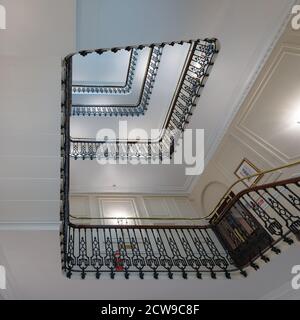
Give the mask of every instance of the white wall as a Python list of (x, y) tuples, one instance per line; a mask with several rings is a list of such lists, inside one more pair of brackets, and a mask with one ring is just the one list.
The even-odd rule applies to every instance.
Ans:
[[(262, 171), (294, 162), (300, 159), (300, 126), (297, 122), (297, 113), (300, 117), (299, 69), (300, 65), (300, 37), (299, 32), (293, 31), (288, 27), (275, 48), (252, 88), (218, 148), (214, 156), (199, 179), (191, 195), (201, 215), (208, 215), (231, 184), (238, 179), (234, 174), (242, 160), (246, 158)], [(267, 175), (260, 183), (274, 181), (278, 179), (289, 178), (300, 173), (300, 164), (296, 167), (286, 170), (282, 170), (277, 173)]]
[(1, 222), (33, 221), (46, 222), (59, 220), (60, 162), (60, 124), (61, 94), (61, 61), (64, 56), (75, 50), (75, 4), (73, 0), (2, 0), (1, 3), (6, 7), (7, 15), (7, 30), (0, 30), (0, 105), (1, 109), (0, 124), (0, 218)]
[[(79, 194), (70, 196), (70, 214), (76, 217), (87, 218), (79, 220), (74, 219), (73, 221), (79, 224), (99, 224), (103, 223), (108, 224), (116, 224), (119, 222), (115, 220), (104, 220), (100, 219), (103, 217), (110, 218), (108, 217), (155, 218), (161, 219), (166, 218), (182, 218), (186, 217), (191, 218), (195, 218), (199, 217), (192, 202), (186, 197), (147, 195), (130, 194), (126, 195), (107, 194), (103, 195), (90, 194), (86, 195), (82, 194)], [(151, 224), (192, 224), (191, 222), (177, 221), (156, 220), (151, 222)], [(144, 224), (149, 224), (150, 222), (146, 220), (121, 220), (120, 218), (119, 223), (126, 223), (131, 224), (135, 223)], [(89, 218), (93, 218), (93, 220), (89, 220)], [(198, 220), (195, 224), (200, 222)]]

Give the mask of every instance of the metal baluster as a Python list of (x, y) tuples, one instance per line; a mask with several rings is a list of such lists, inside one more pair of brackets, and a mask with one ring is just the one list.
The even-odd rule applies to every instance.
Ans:
[(173, 277), (173, 273), (172, 275), (171, 269), (173, 265), (172, 259), (168, 256), (164, 245), (159, 233), (159, 229), (155, 230), (157, 235), (157, 237), (154, 233), (154, 231), (151, 227), (151, 231), (153, 238), (154, 241), (159, 253), (159, 259), (160, 265), (168, 271), (168, 275), (171, 280)]
[[(216, 276), (214, 272), (213, 271), (215, 264), (212, 258), (208, 256), (208, 255), (201, 241), (196, 232), (196, 229), (193, 229), (189, 230), (188, 228), (188, 232), (190, 235), (191, 239), (193, 239), (194, 243), (195, 246), (200, 256), (200, 260), (202, 265), (210, 271), (212, 278), (215, 278)], [(195, 235), (192, 235), (191, 231), (193, 231), (193, 234)]]
[(87, 255), (87, 244), (86, 233), (86, 229), (84, 229), (83, 236), (81, 234), (81, 229), (78, 229), (79, 233), (79, 239), (78, 237), (79, 243), (79, 255), (77, 259), (77, 264), (78, 266), (81, 270), (81, 278), (84, 279), (85, 279), (86, 275), (86, 272), (85, 271), (89, 265), (89, 259)]
[[(68, 232), (69, 236), (68, 238), (67, 257), (66, 265), (67, 267), (67, 277), (71, 279), (73, 267), (76, 265), (76, 258), (74, 252), (74, 243), (75, 239), (74, 228), (68, 227)], [(72, 233), (71, 235), (71, 231), (72, 229)]]
[(117, 233), (117, 229), (115, 229), (115, 231), (117, 239), (118, 244), (119, 252), (120, 255), (122, 268), (124, 268), (125, 272), (125, 278), (128, 279), (129, 279), (129, 274), (128, 270), (129, 270), (131, 265), (131, 261), (127, 254), (127, 250), (126, 249), (124, 233), (122, 227), (120, 230), (121, 236), (118, 237)]
[(96, 236), (93, 235), (93, 229), (91, 229), (92, 249), (91, 264), (94, 268), (96, 271), (96, 278), (99, 279), (100, 277), (100, 270), (103, 265), (103, 259), (101, 256), (100, 248), (99, 231), (98, 229), (95, 229), (96, 233)]
[[(294, 204), (294, 206), (299, 207), (300, 205), (300, 196), (296, 194), (293, 190), (286, 185), (283, 187), (291, 193), (291, 195), (289, 195), (290, 198)], [(294, 185), (296, 185), (299, 189), (300, 185), (299, 183), (298, 183), (294, 183)]]
[(279, 236), (283, 236), (283, 230), (281, 225), (277, 219), (273, 218), (271, 218), (269, 214), (260, 206), (257, 203), (250, 194), (251, 193), (246, 194), (246, 195), (250, 200), (250, 204), (244, 196), (240, 199), (243, 199), (247, 204), (257, 215), (263, 222), (265, 228), (270, 234)]
[[(228, 261), (223, 257), (209, 234), (208, 230), (206, 229), (204, 229), (204, 231), (206, 235), (206, 237), (203, 236), (204, 240), (205, 239), (208, 246), (213, 256), (213, 258), (215, 262), (215, 264), (223, 270), (224, 270), (226, 278), (230, 279), (231, 278), (230, 274), (227, 270), (227, 269), (229, 265)], [(202, 234), (202, 232), (200, 229), (200, 233)]]
[(145, 259), (147, 266), (151, 268), (153, 271), (153, 273), (154, 279), (158, 279), (158, 274), (157, 270), (159, 265), (159, 261), (157, 257), (155, 256), (150, 238), (147, 229), (145, 229), (145, 236), (144, 238), (140, 229), (139, 229), (144, 246), (146, 254), (146, 258)]
[(109, 270), (110, 268), (110, 273), (111, 279), (114, 279), (115, 275), (114, 268), (115, 270), (115, 262), (113, 246), (112, 239), (111, 230), (109, 227), (109, 232), (107, 233), (105, 228), (104, 231), (105, 247), (106, 255), (104, 261), (105, 261), (105, 265)]
[(141, 279), (145, 279), (144, 278), (143, 268), (145, 267), (145, 263), (144, 259), (141, 255), (141, 254), (137, 238), (136, 234), (135, 229), (132, 229), (133, 236), (130, 235), (129, 229), (127, 229), (128, 235), (128, 237), (130, 241), (132, 253), (133, 254), (132, 261), (133, 266), (135, 266), (139, 271), (139, 275)]
[(259, 191), (256, 191), (257, 194), (264, 199), (275, 212), (285, 221), (287, 228), (293, 232), (294, 234), (298, 234), (300, 231), (300, 218), (295, 216), (291, 213), (290, 213), (288, 209), (280, 203), (272, 196), (268, 190), (266, 190), (266, 192), (269, 196), (269, 198), (268, 199), (263, 196)]
[[(280, 187), (275, 186), (273, 189), (277, 191), (277, 193), (281, 195), (284, 198), (294, 207), (299, 211), (300, 211), (300, 197), (291, 197), (291, 195), (288, 196), (290, 197), (285, 196), (283, 192), (280, 191)], [(284, 187), (286, 190), (290, 190), (285, 186)], [(298, 198), (298, 203), (297, 201)], [(293, 200), (294, 198), (294, 202)]]
[(182, 275), (184, 279), (187, 279), (187, 274), (185, 271), (187, 264), (187, 263), (183, 257), (182, 257), (176, 242), (172, 233), (172, 230), (168, 229), (170, 236), (168, 237), (166, 233), (166, 232), (165, 228), (163, 231), (164, 231), (165, 236), (173, 255), (173, 258), (172, 258), (174, 265), (182, 271)]
[[(185, 252), (186, 256), (186, 258), (185, 258), (189, 266), (196, 270), (196, 274), (198, 279), (201, 279), (202, 277), (200, 272), (199, 271), (201, 264), (201, 263), (200, 259), (196, 257), (191, 247), (183, 229), (175, 229), (175, 230)], [(179, 231), (181, 231), (182, 237), (179, 235)]]

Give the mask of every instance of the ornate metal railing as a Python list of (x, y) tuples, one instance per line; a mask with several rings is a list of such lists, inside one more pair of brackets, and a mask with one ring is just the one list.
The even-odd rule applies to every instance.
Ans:
[(85, 85), (73, 84), (72, 87), (72, 93), (75, 94), (116, 94), (120, 95), (121, 94), (128, 94), (131, 92), (138, 58), (139, 53), (137, 49), (131, 49), (130, 57), (125, 85), (121, 86), (112, 86), (90, 85)]
[[(80, 224), (80, 219), (89, 220), (89, 218), (71, 217), (73, 223), (69, 222), (64, 236), (67, 241), (66, 245), (65, 270), (68, 277), (78, 273), (84, 278), (89, 274), (94, 274), (98, 280), (101, 276), (109, 275), (113, 280), (116, 276), (123, 275), (127, 280), (132, 273), (143, 279), (145, 275), (150, 274), (156, 279), (161, 275), (166, 275), (171, 279), (176, 275), (182, 276), (185, 280), (190, 275), (201, 279), (203, 274), (207, 274), (214, 279), (219, 275), (229, 279), (238, 272), (247, 277), (246, 268), (251, 267), (255, 270), (259, 270), (260, 260), (266, 263), (270, 262), (271, 254), (277, 254), (281, 252), (280, 243), (284, 242), (291, 245), (296, 239), (300, 239), (300, 176), (285, 180), (248, 188), (235, 195), (231, 194), (231, 198), (222, 203), (223, 207), (219, 214), (214, 216), (208, 225), (138, 225), (94, 225), (96, 221), (109, 219), (110, 221), (115, 218), (93, 218), (91, 224), (87, 225)], [(183, 220), (195, 223), (201, 219), (194, 218), (171, 218), (168, 220)], [(158, 220), (157, 218), (132, 218), (132, 220), (149, 221)], [(127, 223), (131, 218), (123, 218)]]
[(159, 139), (143, 141), (124, 141), (118, 140), (114, 141), (106, 140), (100, 141), (84, 139), (71, 139), (71, 150), (70, 155), (75, 159), (117, 159), (121, 158), (156, 159), (162, 159), (166, 157), (171, 157), (174, 151), (174, 146), (182, 134), (187, 125), (199, 98), (202, 90), (209, 75), (209, 71), (214, 62), (215, 54), (218, 52), (217, 47), (217, 41), (214, 39), (207, 39), (204, 41), (200, 40), (190, 41), (190, 48), (183, 71), (178, 83), (169, 111), (170, 111), (162, 129)]
[[(160, 61), (163, 50), (163, 48), (154, 46), (150, 51), (150, 57), (147, 64), (147, 71), (145, 75), (142, 87), (140, 96), (138, 102), (134, 105), (126, 105), (122, 104), (118, 105), (85, 105), (73, 104), (72, 109), (72, 115), (75, 116), (133, 116), (145, 115), (144, 114), (148, 107), (156, 77), (159, 66)], [(136, 51), (139, 49), (133, 49)]]
[(105, 141), (107, 140), (100, 141), (76, 140), (70, 139), (71, 145), (70, 156), (76, 160), (79, 159), (85, 160), (86, 158), (91, 160), (96, 159), (100, 160), (105, 159), (132, 159), (161, 161), (166, 158), (170, 158), (174, 151), (174, 139), (169, 134), (169, 141), (166, 137), (163, 141), (154, 142), (148, 141), (147, 143), (135, 141)]
[(240, 267), (250, 264), (253, 268), (259, 268), (255, 261), (259, 256), (264, 261), (268, 263), (269, 259), (266, 255), (269, 250), (277, 254), (281, 251), (274, 246), (283, 241), (290, 245), (294, 242), (293, 236), (300, 240), (300, 176), (289, 179), (270, 183), (245, 189), (236, 195), (232, 194), (223, 204), (223, 207), (219, 214), (214, 216), (211, 221), (214, 231), (223, 245), (227, 248), (236, 265)]
[[(273, 254), (281, 253), (281, 242), (291, 245), (300, 235), (300, 175), (279, 181), (277, 173), (290, 177), (292, 172), (287, 171), (292, 167), (300, 166), (300, 162), (259, 173), (261, 184), (248, 187), (242, 183), (248, 181), (253, 177), (241, 179), (231, 187), (213, 211), (208, 225), (198, 225), (204, 218), (185, 218), (186, 222), (193, 222), (193, 225), (155, 225), (141, 224), (141, 221), (152, 221), (158, 219), (138, 217), (139, 225), (96, 225), (96, 221), (106, 221), (104, 217), (96, 219), (83, 218), (90, 221), (89, 225), (80, 224), (81, 218), (71, 216), (69, 210), (69, 179), (71, 143), (69, 137), (70, 129), (71, 85), (72, 60), (68, 57), (63, 61), (62, 100), (61, 194), (61, 214), (62, 224), (61, 235), (62, 263), (63, 269), (68, 277), (78, 274), (83, 278), (93, 274), (97, 279), (106, 275), (112, 278), (123, 276), (127, 279), (136, 275), (142, 279), (150, 273), (154, 278), (165, 275), (171, 279), (178, 275), (185, 279), (192, 276), (200, 278), (207, 273), (212, 279), (222, 275), (229, 278), (238, 272), (247, 277), (247, 267), (257, 270), (262, 262), (268, 263)], [(169, 218), (168, 220), (184, 220), (179, 218)]]
[(187, 279), (189, 273), (194, 273), (200, 280), (203, 272), (209, 273), (212, 278), (216, 278), (217, 273), (222, 273), (230, 279), (230, 272), (236, 270), (229, 255), (219, 243), (211, 229), (206, 227), (182, 227), (132, 226), (77, 226), (70, 224), (67, 230), (67, 252), (65, 269), (68, 277), (75, 273), (79, 273), (83, 279), (87, 274), (92, 273), (99, 279), (101, 275), (108, 274), (112, 279), (121, 274), (128, 280), (131, 274), (137, 274), (142, 280), (146, 274), (152, 274), (156, 280), (164, 272), (171, 280), (176, 273)]

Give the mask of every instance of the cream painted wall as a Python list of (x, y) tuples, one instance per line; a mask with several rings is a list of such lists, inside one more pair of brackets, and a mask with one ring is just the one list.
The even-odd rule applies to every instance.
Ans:
[(61, 88), (61, 62), (64, 57), (75, 50), (75, 0), (20, 0), (16, 1), (8, 0), (1, 0), (1, 4), (5, 6), (7, 13), (7, 29), (0, 32), (0, 142), (1, 146), (0, 157), (0, 216), (1, 224), (7, 222), (27, 222), (38, 221), (43, 223), (59, 221), (60, 164)]
[[(204, 172), (198, 180), (189, 198), (196, 209), (198, 215), (203, 216), (209, 214), (230, 185), (238, 178), (233, 173), (245, 157), (261, 170), (277, 167), (300, 159), (300, 126), (296, 122), (296, 114), (300, 115), (300, 96), (299, 92), (300, 82), (299, 74), (300, 66), (300, 34), (288, 27), (273, 51), (268, 61), (258, 76), (254, 85), (221, 142), (213, 158), (208, 164)], [(300, 173), (300, 167), (266, 178), (275, 179), (289, 177), (294, 174)], [(190, 214), (182, 207), (181, 214), (186, 216)], [(141, 202), (142, 197), (137, 197), (137, 203)], [(142, 205), (139, 214), (144, 215)]]
[[(265, 170), (300, 160), (300, 124), (296, 124), (300, 117), (300, 79), (299, 75), (300, 65), (300, 36), (299, 32), (294, 31), (288, 26), (263, 69), (258, 76), (254, 85), (221, 142), (216, 152), (196, 184), (190, 196), (194, 202), (200, 215), (204, 216), (210, 213), (226, 190), (238, 178), (233, 174), (243, 159), (246, 158), (261, 170)], [(297, 167), (272, 176), (268, 176), (265, 181), (269, 179), (287, 178), (300, 173), (300, 166)]]
[[(101, 217), (136, 217), (165, 218), (176, 217), (180, 218), (187, 217), (199, 217), (194, 207), (194, 204), (187, 197), (179, 196), (166, 196), (130, 194), (126, 195), (106, 194), (91, 194), (85, 195), (81, 194), (75, 195), (75, 194), (70, 197), (70, 211), (72, 216), (86, 218), (88, 219), (74, 220), (72, 221), (82, 224), (117, 224), (117, 220), (102, 220)], [(179, 221), (150, 221), (154, 224), (185, 224), (185, 222)], [(151, 222), (136, 219), (136, 223), (146, 224)], [(126, 223), (126, 221), (120, 219), (119, 223)], [(133, 223), (133, 221), (128, 220), (128, 224)], [(87, 218), (97, 218), (94, 220), (90, 220)], [(190, 222), (186, 222), (187, 224), (191, 224)]]

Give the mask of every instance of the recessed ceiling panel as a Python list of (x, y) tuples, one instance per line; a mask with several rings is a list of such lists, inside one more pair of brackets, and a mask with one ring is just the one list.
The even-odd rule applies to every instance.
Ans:
[(90, 86), (107, 86), (111, 87), (124, 86), (126, 85), (128, 73), (132, 56), (132, 52), (129, 52), (124, 50), (116, 53), (108, 52), (104, 53), (101, 57), (95, 52), (87, 56), (83, 56), (78, 54), (73, 57), (73, 85)]

